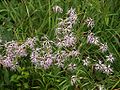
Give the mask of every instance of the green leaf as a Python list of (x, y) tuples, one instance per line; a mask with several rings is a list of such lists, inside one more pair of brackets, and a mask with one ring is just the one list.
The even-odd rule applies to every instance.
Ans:
[(105, 17), (105, 22), (108, 27), (109, 21), (109, 17)]
[(28, 83), (25, 83), (23, 84), (25, 88), (29, 88), (29, 87)]

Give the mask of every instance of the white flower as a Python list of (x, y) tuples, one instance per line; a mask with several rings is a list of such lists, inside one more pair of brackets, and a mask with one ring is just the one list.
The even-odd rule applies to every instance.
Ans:
[(57, 67), (64, 67), (64, 61), (67, 56), (68, 56), (66, 52), (67, 51), (59, 51), (61, 52), (58, 51), (55, 55), (56, 64), (54, 64), (59, 66)]
[(79, 55), (80, 54), (78, 50), (72, 50), (69, 54), (68, 56), (75, 56), (75, 57)]
[(107, 74), (112, 74), (113, 71), (110, 67), (110, 65), (106, 66), (106, 65), (101, 63), (101, 62), (100, 60), (98, 64), (95, 64), (95, 69)]
[(63, 62), (57, 62), (55, 65), (59, 66), (57, 67), (62, 67), (63, 69), (64, 65)]
[(55, 6), (52, 8), (55, 13), (62, 13), (63, 11), (63, 9), (59, 6), (55, 5), (57, 6)]
[(106, 90), (104, 86), (103, 85), (99, 85), (98, 84), (99, 90)]
[(68, 10), (67, 15), (72, 16), (76, 14), (75, 9), (71, 8), (72, 9)]
[(109, 60), (112, 64), (114, 60), (114, 58), (112, 54), (108, 55), (110, 56), (106, 56), (108, 62)]
[(65, 44), (63, 42), (59, 41), (59, 43), (58, 41), (56, 45), (59, 47), (61, 47)]
[(87, 27), (89, 27), (93, 28), (94, 26), (94, 20), (92, 18), (88, 17), (85, 21), (85, 22), (87, 25)]
[(3, 63), (3, 66), (8, 67), (12, 70), (15, 70), (17, 68), (18, 64), (18, 62), (14, 62), (13, 60), (14, 59), (8, 56), (6, 57), (5, 58), (2, 63)]
[(77, 80), (78, 79), (76, 75), (73, 75), (71, 78), (71, 85), (75, 85)]
[(2, 43), (2, 39), (0, 39), (0, 43)]
[(76, 68), (76, 64), (72, 64), (72, 63), (68, 65), (68, 69), (71, 70), (75, 70)]
[(106, 52), (108, 49), (107, 43), (103, 44), (101, 42), (100, 49), (102, 52)]
[(14, 41), (10, 41), (11, 42), (7, 42), (5, 45), (6, 49), (6, 52), (7, 56), (12, 57), (16, 57), (16, 55), (15, 51), (18, 47), (18, 43)]
[(73, 34), (72, 32), (72, 28), (75, 23), (77, 19), (77, 15), (75, 11), (76, 10), (71, 8), (67, 13), (68, 17), (65, 19), (60, 19), (60, 23), (59, 21), (58, 26), (55, 33), (56, 33), (57, 40), (56, 44), (57, 43), (56, 45), (59, 47), (73, 47), (74, 46), (76, 42), (76, 38)]
[(104, 73), (108, 74), (112, 74), (113, 71), (111, 67), (110, 66), (111, 65), (106, 66), (104, 69)]
[(102, 63), (99, 59), (99, 63), (95, 64), (95, 69), (98, 70), (103, 71), (103, 67), (105, 67), (104, 63), (103, 65)]
[(83, 61), (83, 65), (88, 66), (90, 63), (90, 61), (88, 61), (89, 57), (88, 57), (84, 60)]
[(99, 45), (99, 38), (97, 37), (94, 38), (94, 43), (95, 45)]
[(14, 59), (10, 57), (6, 57), (3, 61), (3, 63), (5, 66), (6, 67), (12, 67), (13, 65), (12, 59)]

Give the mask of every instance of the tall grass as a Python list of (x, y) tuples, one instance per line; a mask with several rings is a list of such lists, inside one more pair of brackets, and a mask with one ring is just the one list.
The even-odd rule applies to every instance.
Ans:
[[(111, 90), (115, 89), (120, 88), (120, 1), (118, 0), (1, 0), (0, 3), (0, 36), (4, 43), (8, 41), (15, 40), (19, 42), (24, 42), (28, 37), (32, 37), (36, 36), (40, 39), (43, 35), (47, 35), (50, 40), (54, 40), (55, 36), (56, 38), (55, 33), (58, 22), (58, 18), (62, 18), (66, 17), (66, 12), (72, 7), (76, 9), (77, 17), (77, 21), (73, 29), (78, 41), (76, 46), (80, 52), (80, 57), (78, 58), (72, 58), (72, 60), (76, 60), (73, 62), (77, 63), (77, 68), (75, 72), (70, 72), (65, 69), (59, 68), (55, 66), (49, 67), (51, 68), (47, 70), (41, 69), (34, 69), (34, 67), (30, 65), (30, 62), (29, 57), (22, 58), (20, 61), (21, 61), (22, 65), (17, 71), (12, 71), (7, 68), (4, 68), (1, 64), (0, 69), (0, 89), (3, 90), (27, 90), (25, 89), (31, 90), (29, 89), (38, 90), (99, 90), (100, 85), (103, 85), (107, 90)], [(103, 58), (101, 59), (105, 59), (104, 54), (105, 53), (102, 53), (93, 46), (95, 45), (87, 45), (86, 42), (87, 33), (89, 30), (86, 25), (84, 20), (88, 17), (92, 17), (95, 22), (95, 26), (91, 31), (95, 33), (96, 36), (100, 37), (101, 42), (106, 42), (109, 48), (109, 52), (112, 52), (115, 58), (115, 60), (113, 64), (112, 65), (114, 72), (112, 75), (107, 75), (100, 72), (96, 72), (93, 67), (89, 68), (90, 67), (83, 66), (82, 59), (89, 55), (93, 58), (97, 60)], [(72, 86), (70, 83), (71, 77), (74, 74), (80, 77), (84, 78), (77, 81), (77, 85)], [(54, 5), (58, 5), (63, 8), (63, 13), (54, 13), (52, 9)], [(4, 54), (5, 53), (4, 48), (0, 48), (0, 54)], [(99, 56), (100, 58), (97, 57)]]

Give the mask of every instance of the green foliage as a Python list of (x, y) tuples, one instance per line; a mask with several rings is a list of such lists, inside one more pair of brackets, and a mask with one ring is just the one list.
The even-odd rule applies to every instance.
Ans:
[[(116, 88), (120, 88), (120, 1), (118, 0), (0, 0), (0, 35), (3, 41), (9, 41), (14, 40), (21, 41), (25, 41), (27, 37), (32, 37), (36, 36), (40, 37), (46, 34), (50, 39), (54, 39), (55, 35), (54, 36), (56, 25), (57, 27), (57, 18), (62, 17), (64, 17), (67, 10), (71, 8), (71, 7), (76, 8), (76, 11), (78, 16), (77, 23), (74, 27), (74, 31), (76, 35), (76, 37), (80, 40), (76, 43), (78, 43), (78, 47), (81, 56), (76, 59), (75, 62), (78, 66), (76, 72), (71, 72), (65, 69), (61, 69), (54, 66), (51, 67), (47, 70), (43, 70), (42, 68), (36, 69), (30, 64), (32, 63), (28, 63), (29, 59), (27, 58), (20, 58), (21, 66), (21, 68), (19, 68), (15, 71), (12, 71), (7, 68), (0, 66), (0, 90), (97, 90), (99, 84), (100, 84), (104, 85), (107, 90), (112, 90)], [(91, 30), (98, 36), (99, 36), (102, 42), (107, 42), (109, 47), (109, 51), (113, 53), (115, 57), (115, 61), (112, 66), (114, 69), (114, 74), (110, 75), (108, 75), (95, 71), (94, 70), (92, 66), (87, 67), (82, 65), (81, 61), (85, 54), (93, 55), (94, 58), (98, 59), (96, 55), (100, 56), (104, 59), (103, 55), (99, 52), (97, 46), (96, 48), (92, 45), (86, 45), (86, 38), (84, 38), (88, 35), (84, 34), (88, 31), (86, 24), (85, 26), (84, 21), (87, 17), (92, 17), (95, 21), (95, 27)], [(62, 7), (64, 10), (62, 14), (55, 13), (51, 10), (54, 5), (58, 5)], [(77, 75), (78, 77), (82, 77), (81, 79), (77, 80), (77, 85), (75, 86), (71, 86), (71, 82), (70, 80), (72, 75)]]

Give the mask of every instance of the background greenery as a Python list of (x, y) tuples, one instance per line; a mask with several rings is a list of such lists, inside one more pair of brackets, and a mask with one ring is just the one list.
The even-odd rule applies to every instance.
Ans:
[[(109, 51), (113, 53), (115, 57), (115, 61), (112, 66), (114, 69), (114, 74), (109, 76), (104, 74), (100, 74), (96, 75), (92, 71), (85, 67), (80, 63), (76, 73), (79, 76), (84, 76), (87, 78), (84, 80), (78, 81), (78, 86), (79, 88), (75, 88), (72, 86), (70, 84), (71, 73), (64, 70), (61, 70), (56, 67), (52, 67), (48, 70), (47, 71), (43, 70), (35, 70), (28, 64), (29, 65), (24, 65), (17, 71), (11, 71), (2, 67), (1, 65), (0, 70), (0, 89), (3, 90), (22, 90), (26, 89), (31, 90), (29, 89), (38, 90), (72, 90), (76, 89), (85, 90), (97, 90), (97, 84), (103, 84), (109, 90), (111, 90), (115, 88), (120, 88), (120, 0), (0, 0), (0, 35), (2, 40), (5, 41), (17, 40), (18, 41), (23, 41), (27, 38), (36, 36), (40, 37), (44, 34), (48, 35), (50, 39), (54, 39), (54, 34), (55, 28), (57, 24), (57, 18), (64, 17), (65, 17), (66, 12), (72, 7), (77, 9), (76, 10), (78, 16), (77, 23), (74, 28), (77, 37), (80, 41), (80, 43), (81, 43), (79, 47), (81, 55), (84, 53), (88, 54), (95, 56), (94, 54), (97, 53), (97, 55), (102, 55), (98, 51), (94, 51), (94, 47), (85, 45), (86, 40), (82, 38), (83, 34), (88, 31), (87, 27), (84, 23), (84, 20), (88, 17), (92, 17), (95, 21), (95, 26), (92, 30), (96, 35), (100, 37), (101, 41), (106, 42), (107, 42), (109, 47)], [(52, 7), (55, 5), (60, 5), (63, 9), (64, 10), (62, 14), (57, 14), (52, 11)], [(23, 58), (27, 60), (29, 58)], [(25, 64), (28, 62), (24, 62)]]

